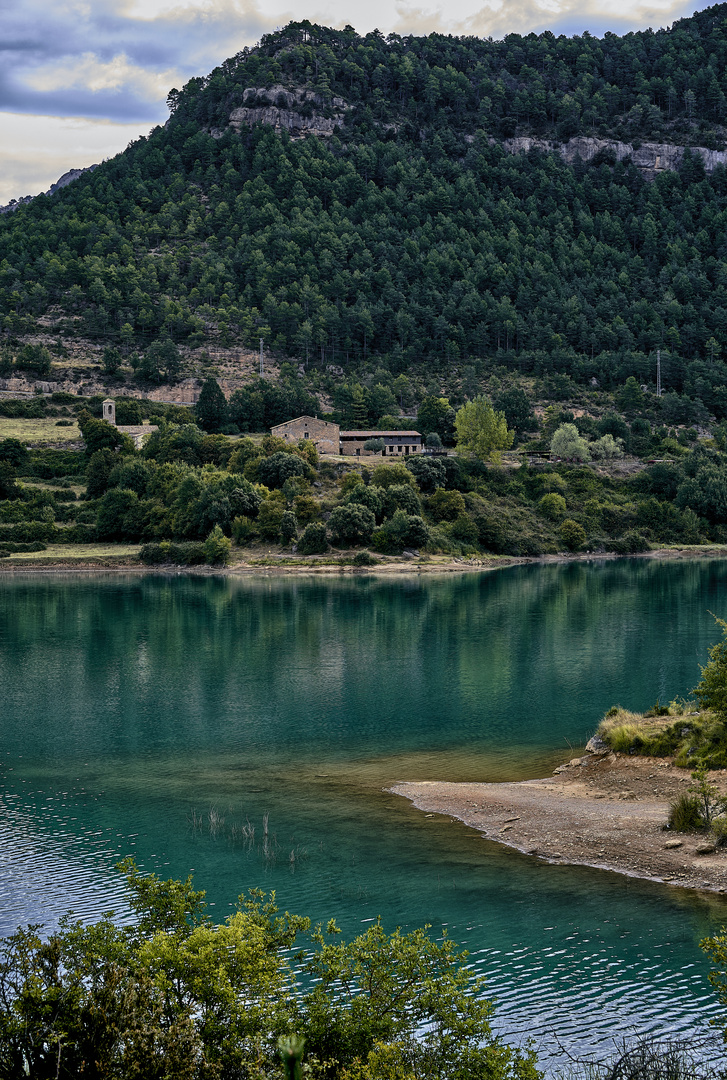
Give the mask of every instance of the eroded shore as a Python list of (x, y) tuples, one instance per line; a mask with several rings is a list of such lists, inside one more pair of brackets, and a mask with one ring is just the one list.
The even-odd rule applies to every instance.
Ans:
[[(670, 802), (692, 783), (689, 771), (675, 767), (669, 760), (608, 753), (584, 755), (559, 768), (551, 778), (508, 783), (465, 783), (425, 782), (399, 783), (389, 790), (410, 799), (417, 808), (430, 815), (443, 814), (463, 822), (485, 837), (547, 861), (589, 866), (679, 886), (727, 893), (727, 846), (715, 848), (704, 834), (681, 834), (666, 830)], [(727, 770), (710, 773), (710, 779), (727, 795)]]
[(166, 565), (146, 566), (135, 557), (79, 555), (73, 558), (56, 557), (51, 549), (46, 553), (10, 557), (0, 560), (0, 574), (78, 572), (85, 573), (104, 572), (165, 574), (176, 573), (212, 575), (343, 575), (378, 574), (382, 575), (454, 573), (488, 571), (516, 565), (545, 565), (559, 563), (579, 563), (627, 558), (654, 560), (684, 560), (727, 557), (727, 543), (679, 547), (675, 546), (652, 549), (647, 552), (626, 556), (609, 553), (588, 553), (529, 556), (484, 555), (475, 557), (430, 556), (418, 557), (377, 556), (376, 564), (368, 566), (355, 566), (341, 553), (341, 561), (313, 556), (302, 560), (287, 554), (275, 555), (250, 561), (239, 559), (224, 567)]

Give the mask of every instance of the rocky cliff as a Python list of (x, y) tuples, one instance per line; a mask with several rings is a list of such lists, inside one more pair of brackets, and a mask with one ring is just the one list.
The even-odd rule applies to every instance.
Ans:
[[(90, 172), (96, 169), (99, 165), (95, 164), (83, 169), (72, 169), (63, 174), (46, 192), (42, 193), (48, 196), (52, 195), (77, 179), (85, 173)], [(15, 210), (20, 206), (28, 203), (38, 196), (25, 196), (17, 200), (13, 199), (9, 204), (0, 207), (0, 214), (11, 212)]]
[[(324, 98), (321, 94), (305, 89), (289, 89), (276, 85), (269, 88), (246, 88), (243, 97), (244, 106), (234, 109), (230, 115), (230, 126), (239, 131), (243, 125), (268, 124), (278, 131), (285, 130), (295, 137), (311, 134), (327, 137), (333, 134), (336, 127), (342, 123), (345, 113), (350, 107), (341, 97)], [(214, 129), (211, 134), (218, 136), (223, 132)]]
[[(619, 161), (630, 159), (649, 179), (664, 171), (676, 171), (682, 162), (686, 147), (659, 143), (643, 143), (635, 145), (613, 140), (607, 140), (578, 136), (563, 144), (552, 141), (527, 137), (507, 139), (502, 142), (504, 149), (511, 154), (526, 153), (533, 149), (557, 153), (571, 165), (579, 159), (586, 163), (590, 162), (599, 155)], [(690, 147), (691, 152), (702, 159), (706, 172), (712, 172), (717, 165), (727, 165), (727, 151), (715, 151), (700, 147)]]

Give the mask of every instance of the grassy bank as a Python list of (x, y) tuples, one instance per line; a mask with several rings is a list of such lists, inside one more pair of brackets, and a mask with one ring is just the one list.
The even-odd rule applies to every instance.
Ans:
[(617, 706), (610, 708), (597, 729), (597, 735), (608, 747), (616, 752), (656, 757), (670, 757), (678, 767), (695, 769), (701, 765), (711, 769), (727, 768), (727, 731), (723, 722), (708, 710), (699, 710), (695, 702), (679, 700), (662, 707), (658, 701), (653, 709), (643, 713), (632, 712)]

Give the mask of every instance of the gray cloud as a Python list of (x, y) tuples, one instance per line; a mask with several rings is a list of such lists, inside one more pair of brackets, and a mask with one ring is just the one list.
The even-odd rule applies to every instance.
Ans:
[[(274, 27), (273, 19), (260, 13), (253, 0), (222, 0), (199, 8), (191, 7), (168, 11), (148, 20), (126, 15), (119, 0), (94, 0), (89, 4), (48, 5), (37, 0), (27, 0), (19, 6), (1, 0), (0, 9), (4, 29), (0, 43), (0, 110), (62, 116), (77, 115), (134, 120), (158, 120), (164, 114), (163, 102), (172, 80), (163, 89), (154, 83), (160, 72), (179, 83), (210, 68)], [(112, 76), (120, 67), (127, 78), (103, 80), (104, 64)], [(97, 78), (83, 82), (84, 67)]]
[[(184, 0), (176, 8), (147, 7), (142, 18), (132, 5), (138, 0), (61, 0), (49, 6), (46, 0), (0, 0), (3, 31), (0, 41), (0, 111), (110, 119), (115, 121), (158, 122), (166, 116), (165, 97), (172, 85), (180, 86), (191, 76), (206, 73), (218, 63), (294, 16), (331, 23), (329, 12), (293, 3), (294, 11), (270, 11), (275, 0), (265, 0), (267, 11), (259, 7), (263, 0)], [(403, 2), (393, 9), (386, 0), (345, 0), (343, 13), (338, 0), (335, 23), (350, 21), (365, 31), (377, 23), (386, 31), (423, 33), (434, 31), (501, 37), (510, 32), (526, 32), (550, 29), (557, 33), (622, 31), (650, 25), (663, 26), (690, 11), (682, 0), (618, 0), (604, 12), (604, 0), (490, 0), (477, 9), (475, 0), (455, 0), (447, 4), (435, 0), (432, 7)]]
[[(655, 29), (668, 26), (678, 19), (691, 15), (695, 9), (694, 3), (683, 0), (665, 0), (661, 3), (639, 2), (625, 3), (618, 8), (611, 4), (607, 11), (602, 0), (522, 0), (492, 0), (465, 17), (454, 17), (451, 9), (432, 10), (403, 3), (396, 5), (397, 19), (394, 30), (399, 33), (413, 32), (424, 33), (435, 32), (473, 35), (500, 39), (510, 33), (538, 33), (548, 30), (556, 34), (580, 34), (586, 30), (594, 36), (602, 36), (606, 32), (622, 34), (650, 26)], [(707, 5), (702, 3), (695, 10), (700, 10)]]

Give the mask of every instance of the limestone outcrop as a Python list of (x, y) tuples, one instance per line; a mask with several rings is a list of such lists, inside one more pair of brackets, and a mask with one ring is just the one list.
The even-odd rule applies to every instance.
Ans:
[[(43, 195), (51, 196), (77, 179), (85, 173), (90, 172), (96, 169), (99, 165), (95, 164), (83, 169), (72, 169), (63, 174)], [(10, 203), (0, 207), (0, 214), (11, 212), (17, 209), (20, 206), (31, 202), (38, 196), (26, 196), (16, 200), (11, 200)]]
[[(589, 163), (599, 154), (607, 155), (621, 161), (628, 159), (648, 177), (652, 178), (660, 172), (678, 170), (684, 157), (685, 146), (659, 143), (642, 143), (636, 146), (619, 141), (577, 136), (564, 143), (528, 137), (520, 137), (503, 140), (502, 145), (507, 152), (513, 154), (526, 153), (533, 149), (558, 153), (567, 163), (572, 164), (579, 158), (585, 163)], [(691, 152), (702, 159), (706, 172), (711, 173), (717, 165), (727, 165), (727, 151), (716, 151), (701, 147), (691, 147)], [(489, 140), (494, 145), (498, 140)]]
[[(351, 107), (340, 97), (326, 97), (314, 91), (303, 89), (287, 89), (279, 85), (267, 88), (246, 88), (243, 95), (243, 105), (233, 110), (230, 115), (230, 126), (238, 132), (242, 126), (259, 123), (270, 125), (277, 131), (286, 130), (295, 138), (310, 134), (329, 137), (342, 122), (346, 111)], [(213, 129), (212, 134), (219, 137), (223, 132)]]

